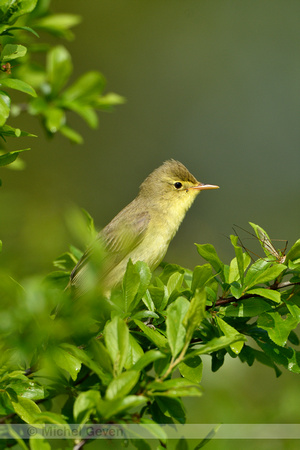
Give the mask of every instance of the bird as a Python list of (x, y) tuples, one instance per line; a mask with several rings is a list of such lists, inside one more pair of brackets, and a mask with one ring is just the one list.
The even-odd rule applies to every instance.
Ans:
[(94, 242), (85, 252), (72, 271), (70, 276), (69, 285), (80, 292), (84, 292), (84, 283), (91, 254), (97, 244), (103, 246), (105, 254), (98, 280), (106, 295), (121, 284), (129, 259), (133, 262), (142, 261), (148, 264), (151, 271), (155, 270), (162, 261), (172, 240), (185, 216), (195, 199), (202, 190), (216, 189), (220, 186), (200, 183), (181, 162), (170, 159), (154, 170), (141, 184), (136, 198), (117, 214), (98, 234)]

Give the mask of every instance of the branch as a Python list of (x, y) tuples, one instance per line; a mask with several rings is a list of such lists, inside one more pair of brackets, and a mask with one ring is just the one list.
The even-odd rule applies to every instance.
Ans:
[[(232, 296), (225, 298), (218, 298), (220, 299), (215, 302), (215, 304), (206, 306), (206, 310), (208, 310), (217, 306), (223, 306), (232, 303), (236, 303), (245, 299), (255, 297), (261, 297), (260, 295), (256, 294), (245, 294), (239, 298), (238, 299)], [(288, 281), (279, 284), (275, 284), (269, 287), (266, 287), (266, 289), (277, 290), (284, 288), (288, 288), (293, 286), (300, 285), (300, 282), (296, 282), (292, 283)]]

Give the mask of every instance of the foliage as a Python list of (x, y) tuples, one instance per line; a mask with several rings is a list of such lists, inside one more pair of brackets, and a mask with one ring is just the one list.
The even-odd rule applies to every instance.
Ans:
[[(277, 377), (284, 369), (300, 374), (300, 352), (296, 349), (299, 343), (295, 330), (300, 321), (300, 239), (295, 243), (286, 255), (270, 253), (271, 243), (266, 232), (259, 226), (251, 224), (267, 256), (251, 263), (251, 258), (238, 243), (238, 236), (231, 236), (235, 256), (228, 266), (221, 261), (214, 247), (209, 244), (197, 245), (198, 252), (208, 262), (195, 267), (193, 271), (174, 265), (165, 265), (161, 273), (152, 279), (147, 264), (129, 262), (121, 289), (113, 291), (109, 299), (102, 295), (97, 282), (97, 269), (100, 261), (95, 261), (86, 277), (90, 280), (90, 290), (77, 299), (70, 289), (62, 290), (68, 281), (70, 271), (82, 253), (74, 249), (58, 258), (54, 265), (61, 270), (49, 274), (46, 280), (33, 279), (21, 286), (10, 279), (1, 278), (1, 290), (4, 300), (0, 323), (2, 334), (5, 338), (2, 343), (1, 404), (2, 422), (11, 423), (90, 424), (95, 427), (99, 424), (168, 424), (185, 423), (186, 415), (182, 397), (201, 397), (202, 355), (210, 355), (213, 373), (221, 368), (227, 355), (251, 366), (257, 362), (273, 368)], [(164, 446), (166, 439), (163, 428), (150, 429)], [(132, 441), (134, 445), (141, 445), (138, 434)], [(93, 228), (91, 218), (86, 214), (91, 232)], [(56, 319), (53, 312), (58, 303), (59, 307)], [(88, 444), (83, 437), (80, 445)], [(60, 397), (60, 412), (56, 404)], [(28, 445), (34, 449), (34, 439)]]
[[(69, 116), (71, 112), (78, 114), (91, 128), (96, 128), (98, 124), (97, 110), (109, 111), (116, 105), (125, 102), (122, 97), (113, 93), (104, 94), (106, 83), (104, 76), (99, 72), (92, 70), (84, 73), (77, 79), (70, 81), (73, 70), (71, 55), (65, 46), (58, 44), (53, 46), (48, 43), (42, 43), (39, 34), (52, 36), (69, 40), (73, 38), (72, 27), (80, 23), (81, 17), (71, 14), (51, 14), (49, 0), (15, 0), (0, 2), (0, 39), (1, 43), (0, 66), (0, 136), (4, 142), (9, 137), (35, 136), (33, 134), (11, 126), (7, 123), (12, 116), (18, 116), (25, 111), (29, 114), (39, 118), (43, 128), (49, 137), (59, 132), (75, 143), (82, 143), (83, 139), (81, 135), (69, 125)], [(22, 150), (0, 154), (0, 166), (11, 164), (17, 157)], [(21, 93), (12, 98), (17, 92)]]

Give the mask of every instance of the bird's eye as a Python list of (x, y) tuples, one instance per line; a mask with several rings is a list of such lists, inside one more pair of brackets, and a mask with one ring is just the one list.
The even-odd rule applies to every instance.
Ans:
[(174, 186), (176, 189), (180, 189), (182, 187), (182, 183), (180, 182), (176, 182), (175, 181)]

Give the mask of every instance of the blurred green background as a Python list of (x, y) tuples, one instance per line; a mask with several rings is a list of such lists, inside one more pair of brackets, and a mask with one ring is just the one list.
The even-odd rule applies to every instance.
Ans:
[[(227, 237), (231, 234), (233, 223), (246, 228), (249, 221), (259, 224), (274, 238), (288, 240), (290, 245), (300, 236), (299, 179), (300, 155), (299, 151), (300, 5), (299, 0), (201, 0), (98, 0), (82, 2), (52, 0), (53, 11), (81, 14), (84, 22), (74, 29), (76, 40), (64, 43), (73, 56), (74, 78), (88, 70), (99, 69), (108, 80), (107, 91), (113, 91), (126, 97), (127, 103), (116, 108), (112, 114), (101, 113), (99, 130), (91, 130), (78, 118), (70, 114), (70, 124), (84, 136), (85, 144), (76, 147), (59, 135), (48, 141), (37, 122), (25, 115), (9, 122), (39, 135), (38, 139), (9, 140), (9, 150), (31, 146), (32, 150), (23, 156), (27, 166), (23, 172), (8, 170), (2, 172), (3, 185), (0, 197), (0, 230), (3, 247), (0, 266), (19, 280), (38, 271), (47, 273), (52, 270), (52, 260), (67, 249), (70, 243), (76, 243), (66, 223), (66, 213), (74, 204), (84, 208), (93, 216), (98, 227), (102, 227), (136, 195), (139, 185), (150, 172), (169, 157), (182, 161), (200, 181), (220, 185), (220, 190), (201, 193), (172, 243), (165, 260), (192, 268), (201, 261), (193, 244), (210, 242), (215, 246), (222, 260), (229, 261), (234, 255)], [(276, 381), (271, 369), (260, 368), (255, 371), (233, 360), (216, 374), (204, 374), (205, 396), (194, 404), (189, 420), (196, 422), (299, 422), (299, 382), (296, 375), (288, 373)], [(294, 442), (272, 443), (272, 448), (293, 448)], [(210, 448), (225, 448), (221, 442), (213, 441)], [(286, 242), (278, 242), (277, 246), (282, 249)]]

